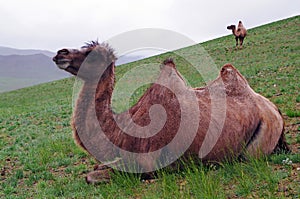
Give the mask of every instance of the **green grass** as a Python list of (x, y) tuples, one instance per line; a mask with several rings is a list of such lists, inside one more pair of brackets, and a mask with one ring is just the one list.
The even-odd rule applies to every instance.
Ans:
[(0, 93), (4, 92), (8, 90), (13, 90), (20, 87), (20, 85), (34, 85), (34, 83), (38, 80), (27, 78), (22, 78), (6, 77), (0, 77)]
[[(147, 198), (299, 198), (299, 177), (300, 157), (299, 153), (300, 111), (300, 83), (300, 62), (299, 27), (300, 17), (298, 16), (248, 30), (250, 34), (246, 37), (243, 50), (235, 50), (235, 41), (232, 35), (206, 42), (201, 44), (206, 50), (219, 68), (226, 63), (232, 63), (247, 79), (254, 90), (270, 99), (281, 109), (285, 119), (287, 140), (293, 150), (291, 154), (282, 154), (272, 155), (268, 158), (254, 159), (244, 162), (235, 162), (209, 166), (190, 164), (180, 171), (176, 172), (170, 172), (166, 170), (159, 171), (157, 180), (153, 182), (143, 182), (136, 176), (131, 174), (115, 173), (110, 184), (90, 185), (86, 184), (84, 178), (87, 172), (93, 170), (96, 161), (74, 144), (70, 124), (70, 119), (72, 112), (72, 93), (74, 78), (66, 79), (10, 92), (0, 94), (0, 198)], [(166, 57), (174, 56), (179, 70), (191, 85), (195, 87), (204, 85), (202, 78), (189, 63), (198, 58), (200, 50), (200, 45), (195, 45), (177, 51), (150, 58), (118, 67), (116, 73), (118, 81), (129, 70), (139, 65), (153, 63), (161, 63)], [(130, 105), (134, 104), (148, 86), (144, 86), (134, 92), (130, 99)], [(120, 100), (113, 100), (114, 106), (119, 112), (127, 107)], [(292, 161), (292, 165), (282, 164), (287, 157)], [(175, 56), (183, 53), (188, 60)]]

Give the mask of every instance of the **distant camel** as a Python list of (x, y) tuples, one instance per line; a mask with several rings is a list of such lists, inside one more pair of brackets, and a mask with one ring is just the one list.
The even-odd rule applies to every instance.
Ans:
[[(72, 49), (65, 49), (59, 50), (53, 60), (58, 67), (82, 79), (84, 83), (77, 101), (72, 120), (72, 125), (75, 139), (77, 144), (94, 156), (105, 158), (113, 168), (120, 161), (115, 157), (122, 157), (124, 161), (136, 161), (138, 166), (143, 171), (156, 171), (154, 161), (156, 164), (185, 147), (186, 140), (193, 138), (180, 158), (187, 162), (191, 157), (204, 162), (229, 160), (249, 154), (255, 156), (271, 154), (277, 148), (288, 149), (284, 136), (284, 121), (277, 107), (267, 99), (253, 91), (246, 80), (235, 67), (229, 64), (223, 66), (217, 79), (204, 88), (192, 88), (188, 87), (178, 71), (172, 59), (168, 59), (163, 62), (157, 82), (152, 84), (136, 104), (124, 113), (116, 114), (112, 111), (111, 103), (115, 80), (115, 65), (116, 57), (113, 51), (108, 45), (93, 42), (78, 50)], [(165, 109), (166, 121), (157, 133), (147, 138), (143, 137), (145, 132), (139, 130), (130, 122), (122, 129), (116, 121), (123, 121), (127, 113), (139, 128), (151, 125), (151, 119), (155, 119), (154, 115), (160, 113), (152, 111), (158, 103)], [(95, 182), (108, 181), (113, 170), (106, 165), (102, 165), (87, 175), (87, 182)], [(184, 134), (178, 137), (176, 145), (169, 145), (177, 135), (184, 116), (186, 124), (183, 129)], [(220, 109), (215, 110), (217, 114), (213, 114), (213, 101), (221, 101), (223, 107), (227, 107), (222, 114)], [(123, 152), (131, 152), (138, 157), (133, 160), (124, 156)], [(139, 154), (143, 154), (153, 153), (152, 159), (139, 158)], [(208, 140), (207, 153), (201, 154), (199, 152)], [(90, 138), (89, 136), (98, 130), (104, 132), (104, 136), (100, 133)], [(96, 57), (90, 59), (86, 56), (91, 54)], [(196, 108), (190, 108), (196, 100)], [(181, 106), (186, 106), (189, 111), (185, 111)], [(224, 123), (219, 119), (224, 114)], [(196, 125), (195, 134), (192, 135), (194, 126)], [(90, 152), (97, 148), (97, 154)], [(157, 153), (155, 152), (164, 147), (163, 151)], [(223, 101), (220, 93), (224, 93), (223, 99), (227, 99)], [(163, 117), (159, 114), (157, 122)], [(94, 79), (101, 72), (101, 77)], [(110, 149), (112, 145), (118, 149)], [(188, 97), (195, 95), (195, 99)], [(99, 62), (95, 65), (98, 56)], [(197, 114), (196, 109), (200, 110)], [(208, 135), (209, 139), (205, 140)]]
[(240, 42), (240, 47), (242, 47), (244, 39), (245, 38), (247, 34), (247, 30), (246, 29), (243, 25), (241, 21), (239, 21), (237, 30), (235, 25), (233, 25), (227, 26), (227, 29), (232, 30), (233, 35), (235, 36), (236, 42), (236, 46), (238, 46), (238, 39)]

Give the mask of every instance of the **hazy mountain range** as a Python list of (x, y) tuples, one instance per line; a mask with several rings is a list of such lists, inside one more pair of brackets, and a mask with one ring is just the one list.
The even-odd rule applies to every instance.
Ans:
[[(52, 58), (56, 53), (50, 51), (44, 50), (22, 49), (17, 49), (6, 47), (0, 47), (0, 93), (30, 86), (46, 82), (48, 82), (68, 77), (70, 77), (70, 75), (62, 70), (58, 69), (52, 60)], [(138, 60), (144, 58), (141, 56), (123, 56), (117, 61), (117, 65), (119, 65)]]
[(18, 49), (6, 47), (0, 46), (0, 55), (30, 55), (39, 54), (43, 54), (49, 57), (52, 57), (56, 54), (55, 53), (50, 51), (44, 50), (25, 49)]

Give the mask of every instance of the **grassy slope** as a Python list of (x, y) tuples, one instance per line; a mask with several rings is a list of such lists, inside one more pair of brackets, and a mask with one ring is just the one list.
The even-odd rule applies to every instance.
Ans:
[[(299, 166), (300, 123), (300, 98), (299, 91), (300, 61), (299, 28), (300, 16), (288, 19), (249, 30), (243, 50), (236, 50), (234, 46), (235, 42), (232, 35), (206, 42), (201, 44), (211, 56), (218, 67), (229, 62), (236, 66), (247, 79), (252, 87), (258, 92), (272, 100), (282, 111), (286, 121), (288, 141), (292, 147), (294, 153), (287, 155), (283, 154), (273, 155), (267, 159), (251, 160), (246, 163), (240, 163), (224, 164), (221, 168), (194, 167), (193, 165), (181, 172), (175, 173), (161, 172), (160, 177), (156, 182), (148, 184), (141, 182), (134, 176), (117, 174), (113, 179), (112, 183), (94, 186), (87, 186), (83, 178), (86, 172), (91, 170), (95, 161), (84, 153), (74, 144), (69, 123), (72, 107), (72, 87), (75, 82), (72, 78), (1, 94), (0, 99), (0, 167), (1, 171), (0, 182), (0, 197), (22, 198), (37, 197), (90, 197), (133, 198), (137, 197), (148, 198), (177, 198), (190, 197), (201, 198), (252, 197), (256, 198), (267, 197), (273, 198), (282, 197), (295, 197), (300, 194), (299, 186), (299, 171), (295, 170)], [(183, 59), (176, 58), (177, 67), (193, 87), (203, 85), (201, 77), (192, 70)], [(138, 65), (163, 61), (164, 57), (175, 56), (171, 53), (147, 59), (117, 68), (117, 77), (121, 78), (125, 71)], [(197, 45), (179, 50), (190, 60), (194, 59), (201, 45)], [(293, 160), (293, 165), (283, 165), (281, 161), (287, 157)], [(134, 96), (132, 103), (142, 94), (139, 90)]]

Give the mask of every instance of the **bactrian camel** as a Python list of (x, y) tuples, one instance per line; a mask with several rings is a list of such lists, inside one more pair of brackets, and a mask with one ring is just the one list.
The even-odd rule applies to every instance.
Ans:
[(236, 26), (234, 25), (227, 26), (227, 29), (232, 30), (232, 32), (235, 37), (236, 42), (236, 46), (238, 46), (238, 39), (240, 43), (240, 47), (242, 47), (244, 39), (245, 38), (247, 34), (247, 30), (246, 29), (243, 25), (241, 21), (239, 21), (237, 29), (236, 30)]
[[(247, 81), (235, 67), (230, 64), (224, 65), (221, 69), (218, 77), (204, 88), (189, 88), (177, 70), (173, 59), (168, 59), (163, 62), (157, 81), (151, 85), (137, 103), (124, 113), (116, 114), (112, 111), (112, 97), (115, 81), (115, 62), (117, 58), (109, 45), (96, 42), (91, 42), (79, 49), (66, 49), (59, 50), (53, 60), (58, 67), (80, 78), (84, 83), (78, 98), (72, 119), (72, 126), (76, 143), (98, 159), (103, 159), (111, 165), (102, 165), (87, 175), (87, 182), (95, 182), (109, 180), (115, 164), (123, 160), (117, 159), (122, 157), (125, 161), (135, 161), (140, 171), (152, 173), (163, 159), (184, 149), (179, 161), (188, 161), (192, 157), (203, 162), (218, 162), (240, 157), (246, 154), (253, 156), (268, 155), (278, 149), (288, 149), (284, 136), (284, 121), (277, 107), (267, 99), (252, 90)], [(155, 119), (166, 116), (166, 120), (157, 133), (151, 136), (145, 137), (143, 132), (135, 126), (144, 127), (149, 125), (153, 114), (157, 114)], [(222, 102), (225, 109), (223, 122), (218, 118), (218, 114), (212, 115), (212, 101), (218, 101), (218, 96), (226, 100)], [(139, 154), (153, 153), (152, 159), (139, 158), (138, 156), (133, 160), (124, 155), (124, 151)], [(169, 146), (179, 130), (183, 117), (185, 117), (184, 133), (180, 135), (178, 143)], [(216, 142), (214, 143), (205, 143), (209, 149), (206, 154), (199, 154), (207, 134)], [(161, 105), (165, 111), (161, 115), (150, 109), (157, 104)], [(122, 120), (129, 114), (134, 124)], [(193, 138), (187, 147), (185, 143), (189, 138)], [(196, 100), (196, 108), (188, 108), (194, 104)], [(124, 123), (122, 128), (116, 121)], [(187, 107), (186, 111), (182, 109), (181, 105)], [(103, 132), (98, 135), (96, 131)], [(176, 164), (177, 160), (170, 165)], [(212, 91), (217, 94), (212, 95)], [(113, 150), (111, 146), (116, 146)], [(161, 148), (165, 149), (158, 152)]]

